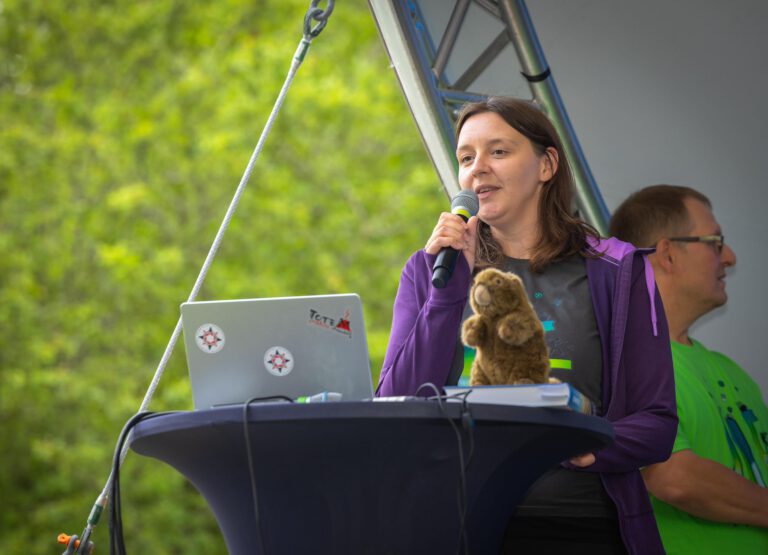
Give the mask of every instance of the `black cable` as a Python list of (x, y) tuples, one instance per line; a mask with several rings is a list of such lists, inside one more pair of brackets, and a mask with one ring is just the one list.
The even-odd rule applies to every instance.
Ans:
[(466, 468), (468, 468), (474, 455), (474, 420), (472, 417), (467, 399), (469, 391), (458, 394), (462, 401), (462, 424), (469, 438), (469, 451), (466, 462)]
[(474, 428), (474, 420), (471, 415), (467, 398), (471, 390), (461, 392), (443, 396), (444, 400), (459, 399), (462, 403), (462, 411), (461, 415), (462, 425), (468, 436), (470, 442), (469, 451), (466, 462), (465, 468), (468, 468), (473, 457), (474, 451), (474, 436), (473, 432)]
[[(430, 387), (436, 394), (427, 400), (436, 400), (442, 414), (448, 421), (456, 436), (459, 456), (459, 472), (458, 505), (460, 520), (459, 538), (460, 542), (457, 551), (459, 555), (463, 552), (465, 555), (469, 555), (469, 545), (466, 524), (468, 506), (466, 473), (474, 451), (473, 422), (466, 399), (467, 393), (449, 397), (442, 393), (433, 383), (427, 382), (418, 387), (415, 394), (416, 396), (423, 387)], [(460, 419), (470, 441), (469, 455), (465, 463), (464, 446), (461, 431), (446, 411), (442, 401), (451, 398), (456, 398), (463, 395)]]
[[(131, 430), (140, 422), (149, 418), (163, 415), (172, 414), (172, 412), (157, 413), (148, 411), (135, 414), (127, 421), (120, 433), (114, 453), (112, 467), (112, 481), (109, 493), (109, 516), (110, 555), (126, 555), (126, 550), (122, 522), (122, 510), (120, 480), (120, 458), (124, 445), (128, 438)], [(250, 399), (245, 403), (243, 416), (244, 420), (245, 438), (251, 483), (251, 487), (254, 504), (256, 525), (261, 553), (264, 553), (259, 518), (257, 496), (252, 453), (248, 429), (247, 410), (250, 404), (257, 401), (280, 399), (293, 402), (291, 398), (283, 396), (271, 396), (267, 397), (257, 397)]]
[(243, 405), (243, 426), (247, 461), (249, 472), (251, 490), (254, 513), (254, 520), (257, 536), (257, 540), (259, 548), (259, 553), (263, 555), (266, 553), (263, 541), (258, 503), (258, 496), (254, 469), (252, 449), (248, 427), (248, 408), (253, 402), (279, 399), (294, 403), (293, 399), (286, 396), (278, 395), (273, 396), (259, 397), (254, 397), (246, 401)]
[(112, 481), (109, 494), (110, 514), (109, 524), (110, 550), (110, 555), (125, 555), (126, 553), (122, 524), (122, 518), (120, 484), (120, 461), (122, 450), (132, 428), (143, 420), (153, 417), (172, 413), (158, 413), (146, 411), (138, 413), (130, 418), (126, 423), (121, 431), (117, 443), (113, 459), (112, 470)]

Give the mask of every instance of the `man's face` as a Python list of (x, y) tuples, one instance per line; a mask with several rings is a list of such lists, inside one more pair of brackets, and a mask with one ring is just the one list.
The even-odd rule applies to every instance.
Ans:
[[(736, 257), (734, 252), (726, 243), (719, 254), (715, 243), (693, 242), (689, 243), (673, 242), (671, 247), (676, 252), (676, 268), (675, 283), (677, 296), (682, 305), (694, 314), (697, 318), (722, 305), (727, 301), (727, 297), (725, 280), (727, 267), (732, 266), (736, 263)], [(687, 198), (685, 202), (692, 227), (687, 235), (692, 236), (718, 235), (722, 233), (721, 229), (709, 207), (699, 200)]]

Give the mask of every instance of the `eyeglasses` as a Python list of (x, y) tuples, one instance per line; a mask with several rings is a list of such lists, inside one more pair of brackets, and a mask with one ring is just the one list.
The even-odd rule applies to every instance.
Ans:
[(721, 254), (724, 246), (724, 235), (719, 235), (692, 236), (684, 237), (671, 237), (667, 240), (679, 242), (698, 242), (709, 243), (713, 245), (718, 254)]

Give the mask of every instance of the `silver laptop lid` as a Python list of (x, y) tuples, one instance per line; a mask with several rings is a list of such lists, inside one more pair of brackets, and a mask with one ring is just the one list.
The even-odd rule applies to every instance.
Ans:
[(181, 310), (185, 346), (195, 409), (202, 409), (222, 405), (242, 403), (252, 398), (279, 395), (295, 398), (329, 391), (342, 393), (342, 400), (359, 400), (373, 397), (373, 393), (366, 337), (360, 298), (355, 294), (194, 302), (182, 303)]

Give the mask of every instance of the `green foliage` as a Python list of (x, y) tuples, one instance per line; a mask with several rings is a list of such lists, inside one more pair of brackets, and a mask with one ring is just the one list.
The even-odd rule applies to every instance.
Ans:
[[(220, 223), (280, 89), (301, 36), (306, 0), (225, 1), (193, 4), (172, 0), (45, 2), (38, 0), (1, 0), (0, 5), (0, 287), (0, 439), (6, 455), (0, 460), (0, 553), (60, 553), (54, 539), (59, 532), (79, 533), (108, 475), (112, 451), (122, 424), (137, 410)], [(383, 358), (400, 269), (410, 252), (424, 245), (434, 221), (422, 215), (440, 211), (446, 200), (423, 148), (365, 2), (338, 2), (325, 31), (315, 40), (291, 90), (198, 299), (357, 292), (363, 299), (375, 381)], [(200, 495), (173, 470), (156, 461), (130, 454), (123, 469), (124, 509), (128, 548), (151, 545), (159, 553), (211, 554), (225, 552), (218, 528)], [(192, 408), (182, 346), (178, 345), (149, 408), (155, 410)], [(107, 549), (106, 517), (94, 536), (101, 552)]]

